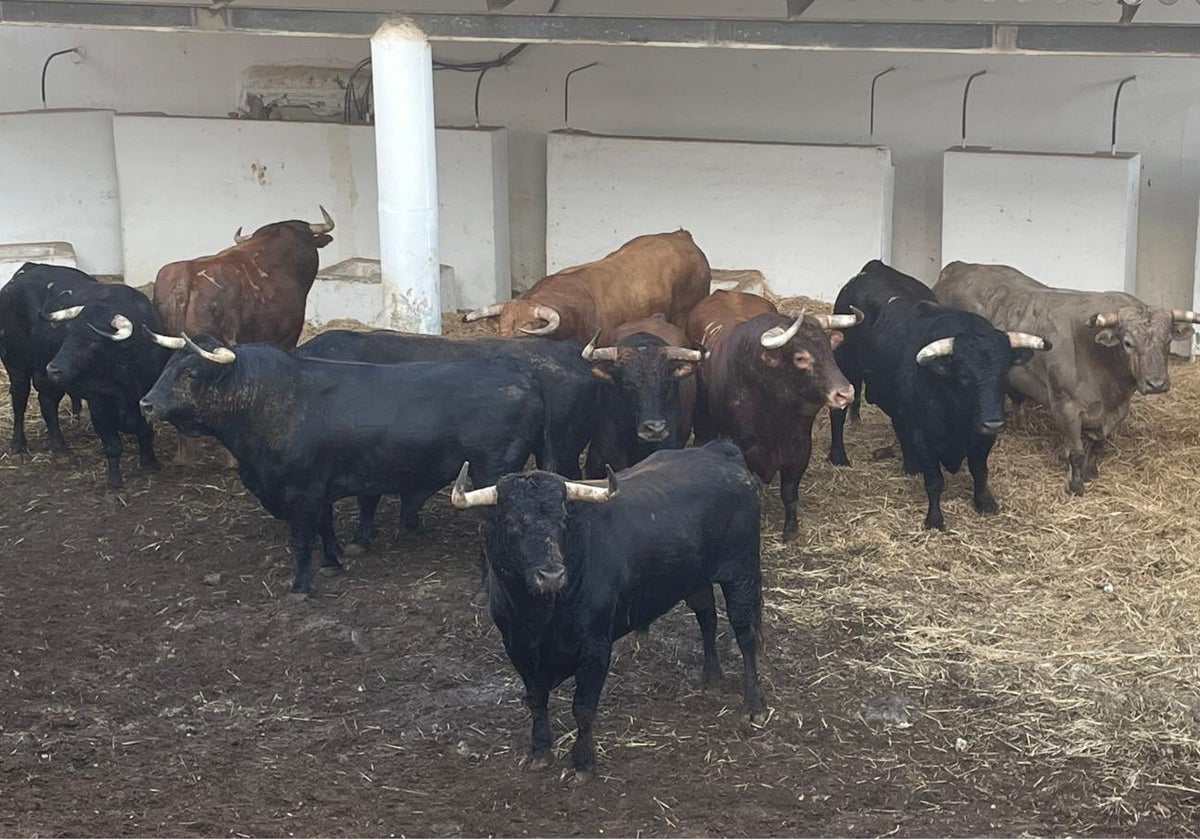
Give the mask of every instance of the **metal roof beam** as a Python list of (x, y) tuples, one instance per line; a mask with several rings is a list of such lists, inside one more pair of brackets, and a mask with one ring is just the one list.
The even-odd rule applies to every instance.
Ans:
[[(433, 41), (508, 43), (815, 50), (907, 51), (942, 53), (1023, 53), (1200, 56), (1200, 25), (977, 23), (834, 21), (804, 19), (668, 18), (572, 15), (407, 13)], [(162, 30), (193, 30), (328, 37), (370, 37), (391, 14), (378, 12), (284, 9), (246, 6), (243, 1), (212, 12), (208, 0), (190, 6), (160, 3), (76, 2), (69, 0), (0, 0), (0, 23)]]

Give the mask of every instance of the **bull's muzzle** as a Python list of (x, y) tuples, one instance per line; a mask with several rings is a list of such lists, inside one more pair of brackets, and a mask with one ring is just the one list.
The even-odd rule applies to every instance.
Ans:
[(148, 395), (139, 401), (139, 408), (142, 415), (148, 422), (153, 422), (156, 417), (156, 407)]
[(855, 388), (851, 385), (847, 384), (845, 387), (834, 389), (827, 394), (827, 406), (834, 409), (841, 409), (845, 408), (853, 402), (855, 395)]
[(669, 435), (668, 426), (665, 420), (648, 420), (639, 424), (637, 431), (637, 435), (640, 441), (651, 443), (656, 443), (664, 441)]
[(1166, 393), (1170, 390), (1170, 384), (1169, 379), (1165, 378), (1159, 379), (1146, 379), (1139, 389), (1142, 394), (1146, 395)]
[(532, 573), (530, 582), (533, 590), (539, 594), (552, 594), (561, 590), (566, 583), (566, 571), (565, 566), (559, 563), (543, 565)]
[(1004, 422), (1001, 418), (1000, 420), (989, 420), (981, 421), (978, 428), (979, 434), (991, 437), (997, 435), (1004, 427)]
[(49, 379), (56, 384), (61, 384), (65, 379), (65, 374), (53, 361), (46, 366), (46, 372)]

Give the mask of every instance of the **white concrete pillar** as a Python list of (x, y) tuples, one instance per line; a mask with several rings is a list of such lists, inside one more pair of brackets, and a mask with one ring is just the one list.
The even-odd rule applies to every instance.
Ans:
[(385, 322), (393, 329), (431, 334), (441, 333), (441, 303), (438, 246), (438, 206), (431, 48), (424, 34), (408, 20), (399, 19), (383, 24), (371, 39), (379, 211), (381, 265)]

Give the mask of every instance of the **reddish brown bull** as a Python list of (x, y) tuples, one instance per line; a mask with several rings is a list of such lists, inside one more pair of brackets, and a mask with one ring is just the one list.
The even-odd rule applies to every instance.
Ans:
[[(332, 242), (333, 220), (322, 206), (322, 224), (295, 220), (276, 222), (257, 229), (252, 236), (243, 236), (240, 226), (234, 235), (235, 245), (214, 255), (170, 263), (159, 270), (154, 286), (153, 302), (167, 334), (174, 336), (210, 334), (224, 345), (259, 342), (272, 344), (287, 352), (295, 347), (303, 327), (306, 299), (319, 267), (318, 249)], [(187, 456), (182, 438), (176, 461), (185, 463)]]
[(840, 330), (859, 324), (862, 314), (784, 316), (767, 300), (752, 294), (718, 290), (695, 307), (686, 323), (687, 338), (706, 347), (711, 353), (699, 366), (699, 391), (694, 420), (697, 445), (723, 435), (731, 438), (742, 450), (749, 468), (764, 482), (770, 482), (778, 471), (785, 515), (782, 538), (789, 541), (799, 536), (796, 509), (799, 483), (808, 465), (812, 451), (811, 432), (815, 416), (823, 407), (843, 408), (854, 399), (854, 389), (835, 364), (832, 351), (843, 339)]
[(696, 246), (690, 233), (681, 229), (675, 232), (638, 236), (598, 261), (567, 268), (544, 278), (513, 300), (477, 309), (464, 316), (465, 321), (496, 317), (500, 335), (531, 334), (587, 342), (597, 335), (599, 345), (611, 346), (616, 340), (615, 329), (622, 324), (663, 312), (668, 322), (681, 325), (690, 310), (710, 292), (711, 271), (704, 253)]

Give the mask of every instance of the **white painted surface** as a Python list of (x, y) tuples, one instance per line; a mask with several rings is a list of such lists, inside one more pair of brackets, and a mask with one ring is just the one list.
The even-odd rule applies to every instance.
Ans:
[(958, 261), (1008, 264), (1048, 285), (1085, 290), (1117, 290), (1137, 294), (1136, 267), (1140, 155), (1059, 155), (951, 148), (944, 155), (942, 262)]
[(371, 39), (372, 71), (375, 102), (375, 128), (378, 177), (381, 276), (389, 327), (404, 331), (440, 335), (442, 306), (438, 267), (438, 201), (431, 50), (422, 32), (408, 21), (394, 21), (383, 24)]
[(168, 262), (214, 253), (233, 244), (234, 231), (240, 226), (247, 235), (262, 225), (289, 219), (321, 220), (318, 205), (324, 205), (335, 221), (332, 242), (320, 251), (323, 266), (354, 256), (378, 255), (372, 137), (370, 128), (325, 124), (119, 116), (114, 121), (118, 170), (122, 192), (121, 212), (128, 284), (139, 285), (152, 281), (160, 267)]
[(773, 291), (788, 295), (802, 294), (832, 301), (840, 287), (871, 258), (890, 258), (892, 168), (887, 148), (852, 146), (819, 146), (609, 137), (557, 131), (547, 138), (547, 271), (599, 258), (638, 234), (687, 228), (715, 268), (751, 268), (761, 270)]
[(0, 115), (0, 243), (67, 241), (74, 247), (81, 270), (102, 275), (121, 274), (123, 270), (119, 226), (119, 202), (112, 133), (113, 113), (106, 111), (43, 111)]
[[(321, 221), (317, 205), (324, 204), (335, 220), (334, 241), (321, 250), (321, 264), (326, 267), (352, 257), (379, 259), (379, 228), (374, 135), (370, 127), (318, 123), (122, 116), (115, 118), (117, 168), (120, 174), (126, 269), (130, 284), (149, 283), (166, 262), (214, 253), (232, 244), (234, 231), (241, 225), (247, 234), (262, 225), (291, 218)], [(460, 288), (451, 289), (451, 297), (465, 307), (481, 306), (508, 294), (507, 180), (504, 168), (505, 134), (504, 130), (438, 129), (437, 144), (446, 150), (439, 172), (442, 220), (441, 259), (455, 266)]]
[(38, 242), (36, 243), (17, 243), (6, 245), (0, 245), (0, 287), (6, 284), (23, 265), (29, 262), (57, 266), (78, 267), (73, 247), (67, 242)]
[[(313, 326), (319, 327), (334, 321), (348, 319), (377, 328), (386, 328), (391, 320), (385, 306), (385, 299), (379, 260), (355, 258), (330, 266), (319, 273), (307, 299), (305, 320)], [(441, 264), (439, 273), (442, 290), (456, 288), (454, 268)]]

